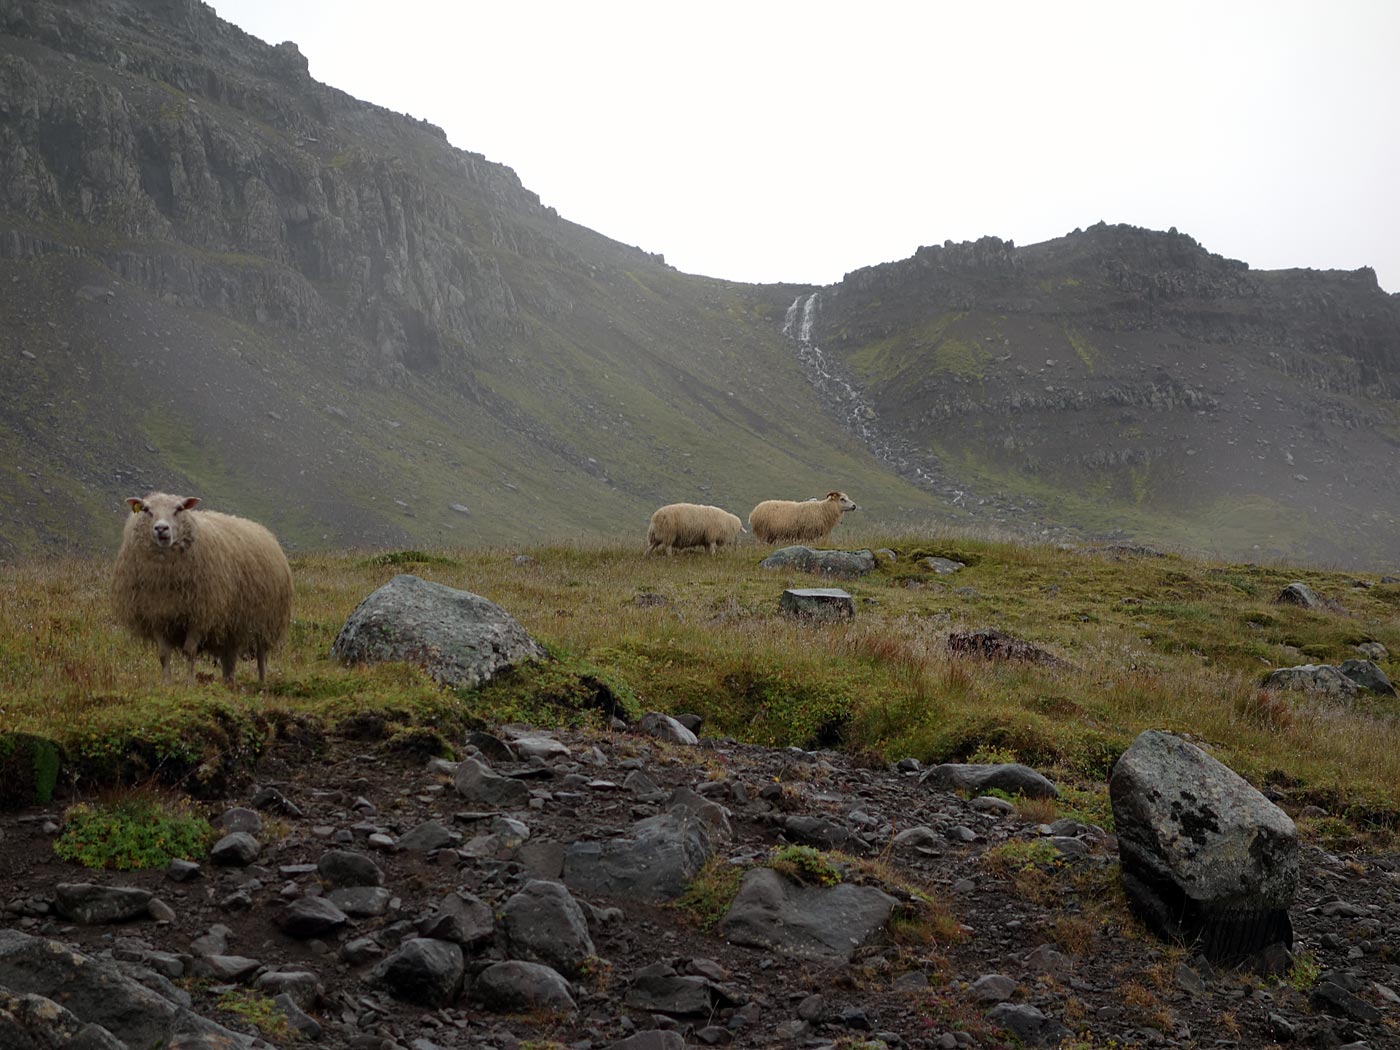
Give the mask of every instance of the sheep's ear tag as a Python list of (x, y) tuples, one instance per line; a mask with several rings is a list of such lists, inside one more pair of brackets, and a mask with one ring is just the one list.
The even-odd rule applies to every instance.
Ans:
[(141, 499), (132, 497), (125, 500), (132, 514), (140, 514), (144, 508), (144, 505)]
[(197, 497), (189, 497), (182, 501), (181, 506), (182, 510), (192, 510), (200, 504), (201, 500)]

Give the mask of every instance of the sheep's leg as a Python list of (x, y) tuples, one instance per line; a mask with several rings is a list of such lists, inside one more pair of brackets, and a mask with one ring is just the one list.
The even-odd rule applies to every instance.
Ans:
[(265, 684), (265, 675), (267, 652), (267, 645), (262, 642), (258, 642), (255, 648), (258, 679), (260, 685)]
[(714, 555), (717, 551), (718, 547), (717, 543), (712, 541), (708, 545), (708, 551), (710, 555)]
[(661, 545), (655, 542), (650, 542), (647, 548), (644, 552), (644, 556), (648, 556)]
[(171, 682), (171, 673), (170, 664), (173, 648), (169, 641), (163, 637), (158, 640), (159, 648), (159, 657), (162, 670), (162, 682), (168, 686)]
[(234, 685), (236, 663), (239, 655), (239, 647), (236, 642), (230, 641), (224, 644), (220, 654), (220, 662), (224, 684), (230, 688)]
[(186, 635), (183, 650), (188, 666), (188, 682), (193, 685), (196, 679), (195, 662), (199, 648), (200, 636), (190, 631)]

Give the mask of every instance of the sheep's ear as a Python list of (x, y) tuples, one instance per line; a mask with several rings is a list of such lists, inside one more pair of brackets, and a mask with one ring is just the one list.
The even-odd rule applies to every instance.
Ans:
[(201, 503), (201, 499), (197, 497), (186, 497), (179, 505), (181, 510), (192, 510)]
[(125, 501), (132, 514), (140, 514), (144, 509), (144, 502), (140, 498), (132, 497), (128, 497)]
[(842, 498), (842, 494), (838, 491), (833, 490), (828, 493), (826, 498), (829, 500), (838, 500)]

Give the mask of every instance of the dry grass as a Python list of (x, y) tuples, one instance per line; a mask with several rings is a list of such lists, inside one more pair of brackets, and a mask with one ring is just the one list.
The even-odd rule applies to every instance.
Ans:
[[(1373, 699), (1342, 706), (1259, 690), (1261, 673), (1277, 663), (1346, 659), (1358, 641), (1373, 639), (1400, 653), (1400, 586), (1353, 589), (1348, 574), (1213, 564), (1174, 558), (1110, 561), (964, 536), (869, 538), (906, 553), (934, 544), (970, 564), (957, 578), (977, 594), (904, 586), (908, 577), (926, 576), (906, 558), (846, 585), (861, 610), (852, 624), (817, 626), (791, 621), (777, 612), (781, 588), (824, 581), (758, 570), (754, 548), (644, 561), (632, 547), (586, 544), (535, 549), (529, 565), (514, 564), (515, 549), (447, 550), (428, 559), (321, 553), (293, 557), (296, 597), (290, 642), (273, 657), (268, 690), (259, 693), (246, 663), (232, 692), (217, 683), (214, 665), (198, 685), (161, 687), (155, 654), (119, 633), (106, 606), (107, 565), (99, 560), (31, 561), (0, 568), (0, 727), (55, 737), (79, 753), (104, 753), (114, 764), (136, 736), (151, 742), (146, 768), (173, 757), (182, 768), (214, 751), (252, 747), (271, 724), (307, 717), (331, 724), (360, 709), (387, 711), (394, 725), (424, 722), (448, 727), (474, 709), (484, 717), (588, 720), (577, 704), (559, 701), (585, 675), (602, 676), (636, 707), (700, 713), (709, 731), (767, 744), (845, 747), (890, 759), (957, 760), (991, 752), (1051, 771), (1065, 782), (1100, 783), (1115, 755), (1144, 727), (1184, 732), (1257, 783), (1276, 770), (1339, 813), (1381, 818), (1400, 809), (1400, 704)], [(437, 689), (412, 667), (344, 668), (329, 657), (329, 646), (347, 615), (365, 595), (401, 570), (484, 595), (511, 611), (558, 658), (549, 674), (531, 672), (464, 701)], [(993, 626), (1065, 656), (1071, 669), (950, 657), (944, 644), (949, 630)], [(1345, 600), (1352, 616), (1273, 606), (1270, 597), (1294, 578)], [(220, 732), (190, 730), (216, 720)]]

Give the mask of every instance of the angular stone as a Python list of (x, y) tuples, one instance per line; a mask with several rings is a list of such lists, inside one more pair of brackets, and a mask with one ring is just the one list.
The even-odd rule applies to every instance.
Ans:
[(829, 887), (800, 886), (770, 868), (755, 868), (744, 876), (739, 892), (717, 930), (732, 943), (767, 948), (798, 957), (833, 962), (847, 962), (853, 950), (868, 942), (884, 928), (898, 902), (892, 897), (875, 888), (844, 883)]
[(262, 831), (262, 821), (260, 815), (253, 809), (242, 807), (236, 807), (228, 810), (221, 816), (219, 823), (228, 833), (237, 832), (244, 832), (255, 835)]
[(635, 899), (659, 903), (679, 896), (713, 853), (717, 844), (732, 835), (723, 808), (683, 789), (672, 794), (673, 804), (667, 814), (643, 819), (633, 826), (631, 838), (573, 842), (565, 849), (564, 882), (576, 891), (613, 899)]
[(447, 1006), (454, 1002), (461, 990), (465, 971), (465, 962), (461, 946), (448, 941), (412, 937), (374, 967), (369, 977), (370, 983), (383, 988), (397, 999), (432, 1008)]
[(803, 546), (788, 546), (775, 551), (759, 563), (762, 569), (788, 569), (839, 578), (852, 579), (867, 575), (876, 568), (875, 555), (868, 549), (856, 551), (818, 550)]
[(451, 688), (476, 688), (496, 674), (522, 662), (543, 659), (545, 652), (514, 619), (497, 605), (480, 596), (403, 574), (395, 577), (361, 602), (349, 617), (332, 645), (332, 655), (347, 663), (406, 661), (421, 665), (436, 682)]
[(687, 746), (698, 745), (698, 737), (675, 718), (660, 712), (648, 712), (639, 721), (637, 727), (639, 732), (667, 741)]
[(806, 620), (829, 622), (838, 622), (852, 620), (856, 612), (854, 598), (847, 592), (838, 588), (802, 588), (784, 590), (780, 600), (780, 609), (787, 615)]
[(314, 1006), (325, 992), (317, 974), (307, 971), (273, 971), (261, 974), (255, 982), (255, 987), (271, 996), (286, 995), (303, 1007)]
[(1049, 1017), (1036, 1007), (1029, 1004), (1000, 1003), (988, 1010), (987, 1017), (992, 1024), (1005, 1029), (1026, 1046), (1035, 1047), (1055, 1046), (1074, 1033), (1058, 1021)]
[(1377, 695), (1396, 696), (1397, 692), (1395, 687), (1384, 671), (1369, 659), (1355, 659), (1344, 661), (1337, 669), (1359, 687)]
[(348, 924), (348, 916), (323, 897), (303, 897), (292, 902), (276, 915), (274, 921), (287, 935), (300, 939), (308, 939), (323, 936)]
[(684, 1050), (685, 1040), (678, 1032), (669, 1030), (651, 1029), (636, 1033), (622, 1040), (609, 1044), (605, 1050)]
[(558, 883), (535, 880), (508, 899), (503, 909), (501, 923), (506, 952), (510, 958), (543, 963), (566, 976), (578, 976), (589, 958), (597, 954), (583, 911), (564, 886)]
[(1211, 962), (1231, 965), (1248, 960), (1273, 943), (1292, 947), (1292, 928), (1287, 912), (1298, 883), (1298, 841), (1293, 821), (1242, 778), (1192, 744), (1168, 733), (1144, 731), (1116, 763), (1110, 779), (1110, 794), (1118, 840), (1123, 882), (1131, 907), (1148, 926), (1166, 938), (1194, 943)]
[(1018, 983), (1013, 978), (999, 974), (987, 974), (976, 979), (972, 984), (970, 990), (973, 997), (981, 1002), (998, 1003), (1009, 1000), (1014, 994)]
[(286, 1020), (289, 1027), (299, 1038), (314, 1041), (321, 1037), (322, 1025), (306, 1013), (301, 1004), (291, 994), (283, 992), (273, 996), (273, 1002)]
[(399, 839), (397, 845), (401, 850), (428, 851), (444, 848), (461, 841), (461, 834), (450, 829), (436, 821), (427, 821), (410, 830)]
[(60, 883), (55, 886), (56, 902), (60, 914), (73, 922), (83, 925), (95, 925), (122, 922), (149, 915), (149, 902), (153, 896), (149, 891), (129, 887), (103, 886), (85, 883)]
[(210, 849), (210, 859), (213, 863), (226, 866), (244, 867), (254, 862), (261, 850), (261, 845), (253, 835), (239, 830), (224, 836)]
[(73, 1013), (47, 997), (29, 994), (18, 994), (0, 987), (0, 1046), (17, 1050), (109, 1050), (127, 1050), (127, 1046), (102, 1027), (85, 1023)]
[(331, 887), (360, 886), (378, 886), (384, 883), (384, 874), (374, 860), (362, 854), (341, 850), (332, 850), (322, 855), (318, 861), (316, 869), (321, 878)]
[(956, 573), (967, 567), (965, 563), (937, 556), (923, 558), (917, 563), (939, 575), (948, 575)]
[(471, 997), (488, 1009), (503, 1013), (530, 1013), (538, 1010), (572, 1012), (577, 1008), (569, 985), (565, 978), (549, 967), (541, 964), (521, 961), (508, 961), (490, 965), (478, 976), (471, 989)]
[(1299, 581), (1294, 581), (1281, 590), (1274, 600), (1275, 604), (1288, 604), (1316, 610), (1337, 612), (1343, 611), (1340, 603), (1319, 595), (1308, 585)]
[(73, 1040), (61, 1045), (66, 1050), (114, 1050), (112, 1042), (103, 1040), (99, 1026), (127, 1047), (174, 1047), (181, 1033), (196, 1033), (224, 1041), (220, 1045), (230, 1048), (247, 1046), (247, 1039), (213, 1022), (193, 1014), (120, 972), (115, 964), (75, 952), (60, 943), (0, 928), (0, 988), (14, 996), (34, 995), (53, 1001), (85, 1023)]
[(567, 745), (552, 737), (541, 734), (528, 734), (514, 737), (511, 742), (512, 748), (525, 759), (535, 758), (549, 761), (570, 756), (571, 752)]
[(528, 805), (530, 796), (528, 787), (521, 781), (501, 776), (476, 759), (466, 758), (460, 764), (454, 778), (454, 786), (461, 797), (472, 804), (508, 810), (523, 809)]
[(451, 941), (469, 950), (492, 940), (495, 930), (495, 920), (491, 908), (473, 895), (457, 892), (447, 895), (434, 912), (420, 920), (417, 927), (421, 936)]
[(926, 770), (920, 777), (919, 781), (956, 791), (983, 792), (998, 789), (1011, 794), (1021, 794), (1029, 798), (1056, 798), (1060, 794), (1054, 784), (1037, 771), (1018, 763), (986, 764), (967, 764), (945, 763)]
[(386, 914), (392, 895), (388, 888), (373, 886), (338, 887), (326, 895), (326, 899), (348, 916), (358, 918), (377, 917)]

